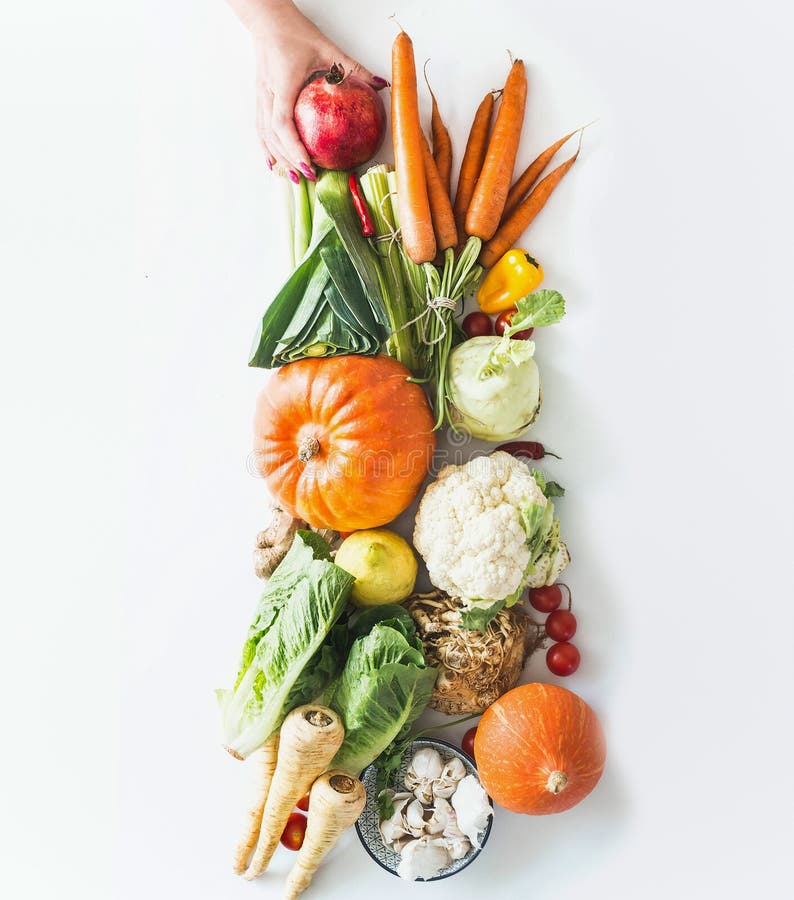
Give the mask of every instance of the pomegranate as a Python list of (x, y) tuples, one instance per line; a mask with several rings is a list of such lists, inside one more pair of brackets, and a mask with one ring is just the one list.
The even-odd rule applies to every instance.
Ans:
[(327, 169), (349, 170), (371, 159), (379, 149), (384, 139), (386, 122), (385, 109), (380, 95), (367, 83), (353, 75), (346, 75), (342, 66), (335, 63), (329, 71), (317, 73), (303, 88), (295, 104), (294, 117), (298, 133), (314, 164)]

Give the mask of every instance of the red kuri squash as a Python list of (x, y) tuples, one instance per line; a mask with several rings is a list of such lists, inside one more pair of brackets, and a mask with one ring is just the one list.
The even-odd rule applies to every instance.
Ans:
[(254, 422), (256, 465), (273, 496), (286, 511), (314, 526), (348, 532), (387, 524), (414, 500), (432, 460), (435, 444), (432, 417), (422, 387), (407, 380), (411, 373), (396, 360), (386, 357), (347, 356), (300, 360), (277, 369), (259, 395)]
[(474, 749), (479, 775), (486, 791), (496, 803), (514, 812), (538, 815), (561, 812), (577, 804), (593, 790), (603, 771), (606, 751), (603, 730), (593, 710), (573, 692), (555, 685), (534, 683), (514, 688), (495, 701), (485, 712), (477, 728)]

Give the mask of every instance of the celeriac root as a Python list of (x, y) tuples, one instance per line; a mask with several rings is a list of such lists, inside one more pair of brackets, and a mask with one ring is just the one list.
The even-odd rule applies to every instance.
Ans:
[(280, 733), (276, 732), (255, 755), (254, 762), (258, 769), (258, 777), (254, 801), (247, 811), (244, 833), (236, 848), (234, 858), (234, 871), (241, 874), (247, 867), (250, 855), (258, 841), (263, 813), (276, 765)]
[(256, 849), (252, 860), (245, 873), (245, 878), (251, 880), (265, 871), (276, 848), (288, 818), (298, 801), (306, 794), (313, 783), (327, 768), (344, 740), (344, 729), (340, 718), (333, 710), (317, 705), (305, 705), (290, 711), (281, 728), (277, 762), (264, 810)]
[(285, 891), (285, 900), (295, 900), (309, 885), (320, 864), (344, 831), (355, 823), (364, 808), (366, 797), (364, 786), (359, 780), (340, 770), (331, 770), (320, 776), (313, 784), (310, 796), (308, 821), (304, 840), (287, 880)]

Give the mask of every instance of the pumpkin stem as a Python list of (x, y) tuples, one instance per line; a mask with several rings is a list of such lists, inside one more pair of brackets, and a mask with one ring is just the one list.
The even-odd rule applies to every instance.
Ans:
[(556, 795), (560, 793), (566, 786), (568, 782), (568, 779), (564, 772), (554, 771), (550, 774), (546, 786), (547, 790)]
[(320, 444), (317, 438), (313, 436), (306, 436), (301, 441), (298, 448), (298, 458), (301, 462), (306, 463), (319, 453), (320, 448)]

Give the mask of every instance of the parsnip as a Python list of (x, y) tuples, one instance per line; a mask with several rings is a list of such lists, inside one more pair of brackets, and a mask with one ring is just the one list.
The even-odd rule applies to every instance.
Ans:
[(245, 873), (245, 879), (252, 880), (266, 869), (275, 850), (289, 815), (317, 778), (326, 770), (344, 740), (344, 729), (340, 718), (333, 710), (317, 705), (304, 705), (293, 710), (287, 715), (281, 728), (277, 762), (264, 810), (259, 837), (253, 858)]
[(313, 784), (310, 796), (308, 821), (304, 840), (286, 883), (285, 900), (295, 900), (309, 885), (320, 864), (344, 831), (355, 823), (364, 808), (366, 797), (364, 786), (359, 780), (340, 770), (331, 770), (320, 776)]
[(244, 833), (235, 850), (234, 863), (234, 871), (241, 874), (247, 867), (250, 855), (257, 843), (259, 835), (264, 809), (276, 766), (280, 733), (276, 732), (255, 755), (254, 762), (258, 769), (258, 777), (254, 801), (247, 811)]

